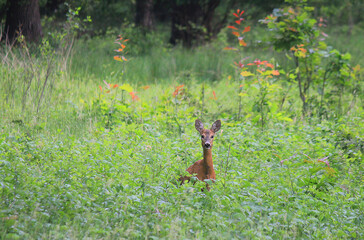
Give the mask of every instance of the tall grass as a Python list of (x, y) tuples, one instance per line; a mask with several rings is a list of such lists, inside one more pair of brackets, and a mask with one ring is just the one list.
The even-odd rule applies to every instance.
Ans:
[[(129, 83), (137, 87), (145, 85), (162, 85), (167, 87), (176, 85), (202, 82), (216, 91), (220, 100), (229, 94), (229, 90), (223, 90), (224, 86), (214, 87), (218, 82), (222, 82), (230, 76), (236, 76), (232, 63), (239, 60), (230, 52), (222, 50), (229, 42), (224, 31), (216, 41), (208, 45), (188, 50), (178, 47), (172, 48), (167, 45), (161, 45), (159, 41), (153, 42), (142, 55), (137, 55), (138, 41), (131, 36), (127, 67), (124, 75), (122, 75), (123, 67), (117, 62), (113, 60), (114, 36), (76, 41), (72, 51), (72, 63), (68, 72), (61, 72), (51, 77), (53, 84), (52, 101), (45, 103), (41, 122), (51, 124), (53, 129), (76, 125), (73, 129), (80, 129), (77, 117), (74, 113), (74, 108), (78, 106), (80, 99), (90, 99), (97, 95), (97, 86), (102, 85), (104, 80), (111, 83)], [(1, 82), (2, 109), (0, 113), (3, 125), (19, 120), (37, 125), (34, 116), (36, 109), (32, 108), (26, 111), (22, 110), (20, 102), (22, 94), (19, 75), (24, 69), (14, 60), (11, 65), (3, 64), (0, 69), (2, 75)], [(252, 31), (254, 36), (246, 40), (251, 45), (243, 54), (252, 61), (256, 59), (268, 60), (275, 58), (282, 68), (287, 68), (285, 58), (282, 53), (277, 53), (268, 47), (261, 44), (259, 40), (264, 40), (266, 34), (262, 28), (256, 26), (256, 32)], [(362, 49), (357, 46), (362, 38), (360, 30), (354, 31), (351, 37), (347, 38), (345, 32), (333, 28), (328, 31), (330, 36), (328, 41), (336, 48), (349, 51), (352, 55), (353, 64), (361, 64)], [(43, 77), (46, 73), (46, 68), (40, 66), (36, 74)], [(227, 106), (232, 104), (228, 102), (234, 102), (233, 98), (226, 98)], [(5, 104), (9, 96), (13, 96), (13, 102)], [(28, 103), (35, 106), (35, 99), (28, 99)], [(29, 59), (23, 59), (24, 66)]]
[(333, 27), (326, 30), (329, 36), (327, 40), (328, 43), (336, 48), (341, 51), (350, 53), (352, 56), (352, 64), (354, 65), (358, 64), (362, 66), (364, 65), (364, 50), (361, 46), (363, 42), (363, 38), (364, 30), (361, 28), (357, 27), (352, 31), (351, 35), (348, 34), (348, 30), (344, 27)]

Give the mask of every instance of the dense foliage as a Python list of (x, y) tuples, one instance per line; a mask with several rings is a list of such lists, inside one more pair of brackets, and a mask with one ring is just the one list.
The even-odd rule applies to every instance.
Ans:
[[(218, 134), (213, 151), (218, 179), (210, 192), (200, 192), (202, 184), (178, 186), (176, 180), (186, 167), (201, 157), (201, 148), (193, 126), (193, 119), (179, 117), (185, 129), (181, 135), (176, 124), (173, 129), (161, 120), (145, 118), (144, 123), (124, 124), (110, 132), (100, 129), (87, 137), (49, 138), (43, 135), (33, 138), (23, 135), (9, 135), (2, 132), (1, 139), (2, 213), (1, 238), (36, 238), (40, 236), (46, 238), (104, 238), (137, 237), (160, 238), (279, 238), (283, 237), (332, 238), (361, 238), (363, 220), (362, 185), (361, 150), (357, 146), (357, 129), (364, 127), (357, 122), (325, 123), (309, 126), (299, 126), (277, 123), (264, 132), (249, 123), (225, 123), (223, 132)], [(59, 129), (59, 135), (65, 134)]]
[[(316, 10), (296, 1), (289, 1), (262, 20), (260, 25), (246, 21), (248, 11), (234, 10), (227, 27), (210, 44), (189, 50), (167, 45), (168, 33), (162, 28), (152, 32), (141, 32), (132, 25), (123, 27), (119, 36), (108, 35), (101, 37), (76, 39), (77, 34), (90, 20), (79, 17), (80, 9), (69, 10), (61, 29), (51, 31), (38, 46), (29, 45), (21, 36), (16, 45), (1, 44), (0, 86), (0, 239), (83, 239), (158, 238), (171, 239), (230, 239), (234, 238), (275, 239), (287, 238), (328, 239), (360, 239), (364, 238), (363, 172), (364, 132), (362, 88), (363, 84), (363, 50), (357, 46), (363, 41), (363, 34), (354, 32), (348, 39), (345, 28), (321, 28), (322, 21), (314, 19), (313, 14)], [(205, 183), (199, 182), (180, 185), (178, 179), (192, 163), (202, 158), (200, 138), (194, 127), (194, 121), (199, 118), (209, 126), (216, 119), (222, 119), (222, 128), (216, 135), (212, 152), (217, 179), (209, 191), (200, 192)]]

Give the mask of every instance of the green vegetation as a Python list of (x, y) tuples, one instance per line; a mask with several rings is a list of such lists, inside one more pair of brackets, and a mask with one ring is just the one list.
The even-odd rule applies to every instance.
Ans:
[[(204, 46), (187, 50), (179, 47), (172, 48), (164, 44), (167, 38), (164, 27), (146, 35), (132, 28), (124, 28), (120, 42), (125, 45), (124, 56), (127, 60), (114, 61), (113, 56), (121, 56), (112, 36), (75, 40), (73, 25), (79, 21), (76, 13), (71, 11), (66, 29), (45, 38), (40, 47), (28, 46), (23, 40), (15, 47), (1, 45), (0, 55), (3, 60), (0, 68), (0, 239), (82, 239), (86, 238), (99, 239), (143, 238), (160, 239), (273, 239), (290, 238), (325, 239), (360, 239), (364, 238), (363, 193), (364, 112), (362, 94), (363, 66), (362, 31), (353, 31), (350, 38), (338, 28), (329, 28), (329, 36), (324, 42), (304, 33), (292, 43), (284, 42), (284, 51), (276, 52), (272, 46), (274, 42), (264, 25), (252, 26), (244, 39), (248, 46), (239, 45), (228, 29), (223, 30), (214, 41)], [(202, 148), (193, 124), (197, 117), (210, 126), (215, 119), (222, 119), (222, 130), (217, 133), (212, 152), (217, 179), (210, 191), (200, 192), (205, 183), (179, 185), (177, 180), (191, 164), (202, 158)], [(303, 101), (296, 76), (300, 73), (306, 80), (309, 73), (312, 81)], [(274, 29), (276, 22), (271, 22), (271, 29), (284, 32), (292, 26)], [(228, 45), (235, 47), (240, 51), (222, 50)], [(308, 28), (315, 32), (315, 23), (310, 21)], [(305, 23), (309, 16), (302, 18), (298, 16)], [(305, 49), (308, 38), (311, 45)]]

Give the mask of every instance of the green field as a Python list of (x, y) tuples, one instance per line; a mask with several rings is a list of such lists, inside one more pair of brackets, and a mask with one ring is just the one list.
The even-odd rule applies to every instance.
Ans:
[[(234, 66), (235, 54), (222, 49), (230, 42), (225, 32), (208, 45), (188, 50), (162, 44), (168, 36), (162, 34), (147, 37), (146, 44), (130, 36), (128, 61), (121, 63), (113, 60), (115, 45), (113, 36), (77, 40), (67, 60), (62, 59), (65, 55), (56, 55), (53, 59), (49, 53), (37, 51), (28, 59), (23, 57), (24, 51), (15, 48), (0, 68), (0, 239), (256, 239), (362, 239), (364, 235), (363, 173), (364, 127), (362, 88), (363, 73), (357, 75), (357, 87), (347, 86), (339, 98), (335, 85), (327, 85), (326, 115), (319, 115), (317, 109), (320, 103), (319, 84), (314, 83), (310, 93), (311, 99), (309, 110), (304, 117), (296, 82), (289, 83), (281, 76), (274, 81), (274, 88), (268, 95), (265, 113), (258, 111), (255, 103), (260, 92), (259, 86), (242, 81)], [(223, 125), (214, 142), (213, 155), (217, 179), (210, 192), (201, 190), (205, 183), (199, 182), (179, 185), (177, 178), (186, 174), (185, 169), (202, 157), (200, 137), (193, 126), (197, 118), (208, 125), (220, 118)], [(363, 68), (363, 30), (354, 31), (349, 39), (341, 29), (330, 29), (327, 42), (342, 52), (351, 52), (351, 67), (359, 65)], [(271, 47), (257, 43), (265, 30), (258, 27), (247, 40), (249, 46), (242, 54), (251, 62), (258, 58), (274, 63), (284, 69), (291, 67), (284, 53), (274, 51)], [(2, 56), (4, 60), (8, 47), (2, 45)], [(34, 80), (25, 95), (29, 78)], [(140, 98), (133, 100), (129, 92), (136, 94)], [(42, 97), (43, 84), (47, 78), (47, 83)], [(184, 85), (177, 93), (175, 87)]]

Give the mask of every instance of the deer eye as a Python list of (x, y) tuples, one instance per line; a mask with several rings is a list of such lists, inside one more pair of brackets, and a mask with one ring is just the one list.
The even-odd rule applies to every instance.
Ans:
[(202, 134), (201, 136), (202, 140), (204, 137)]
[(211, 137), (212, 138), (214, 138), (213, 134)]

